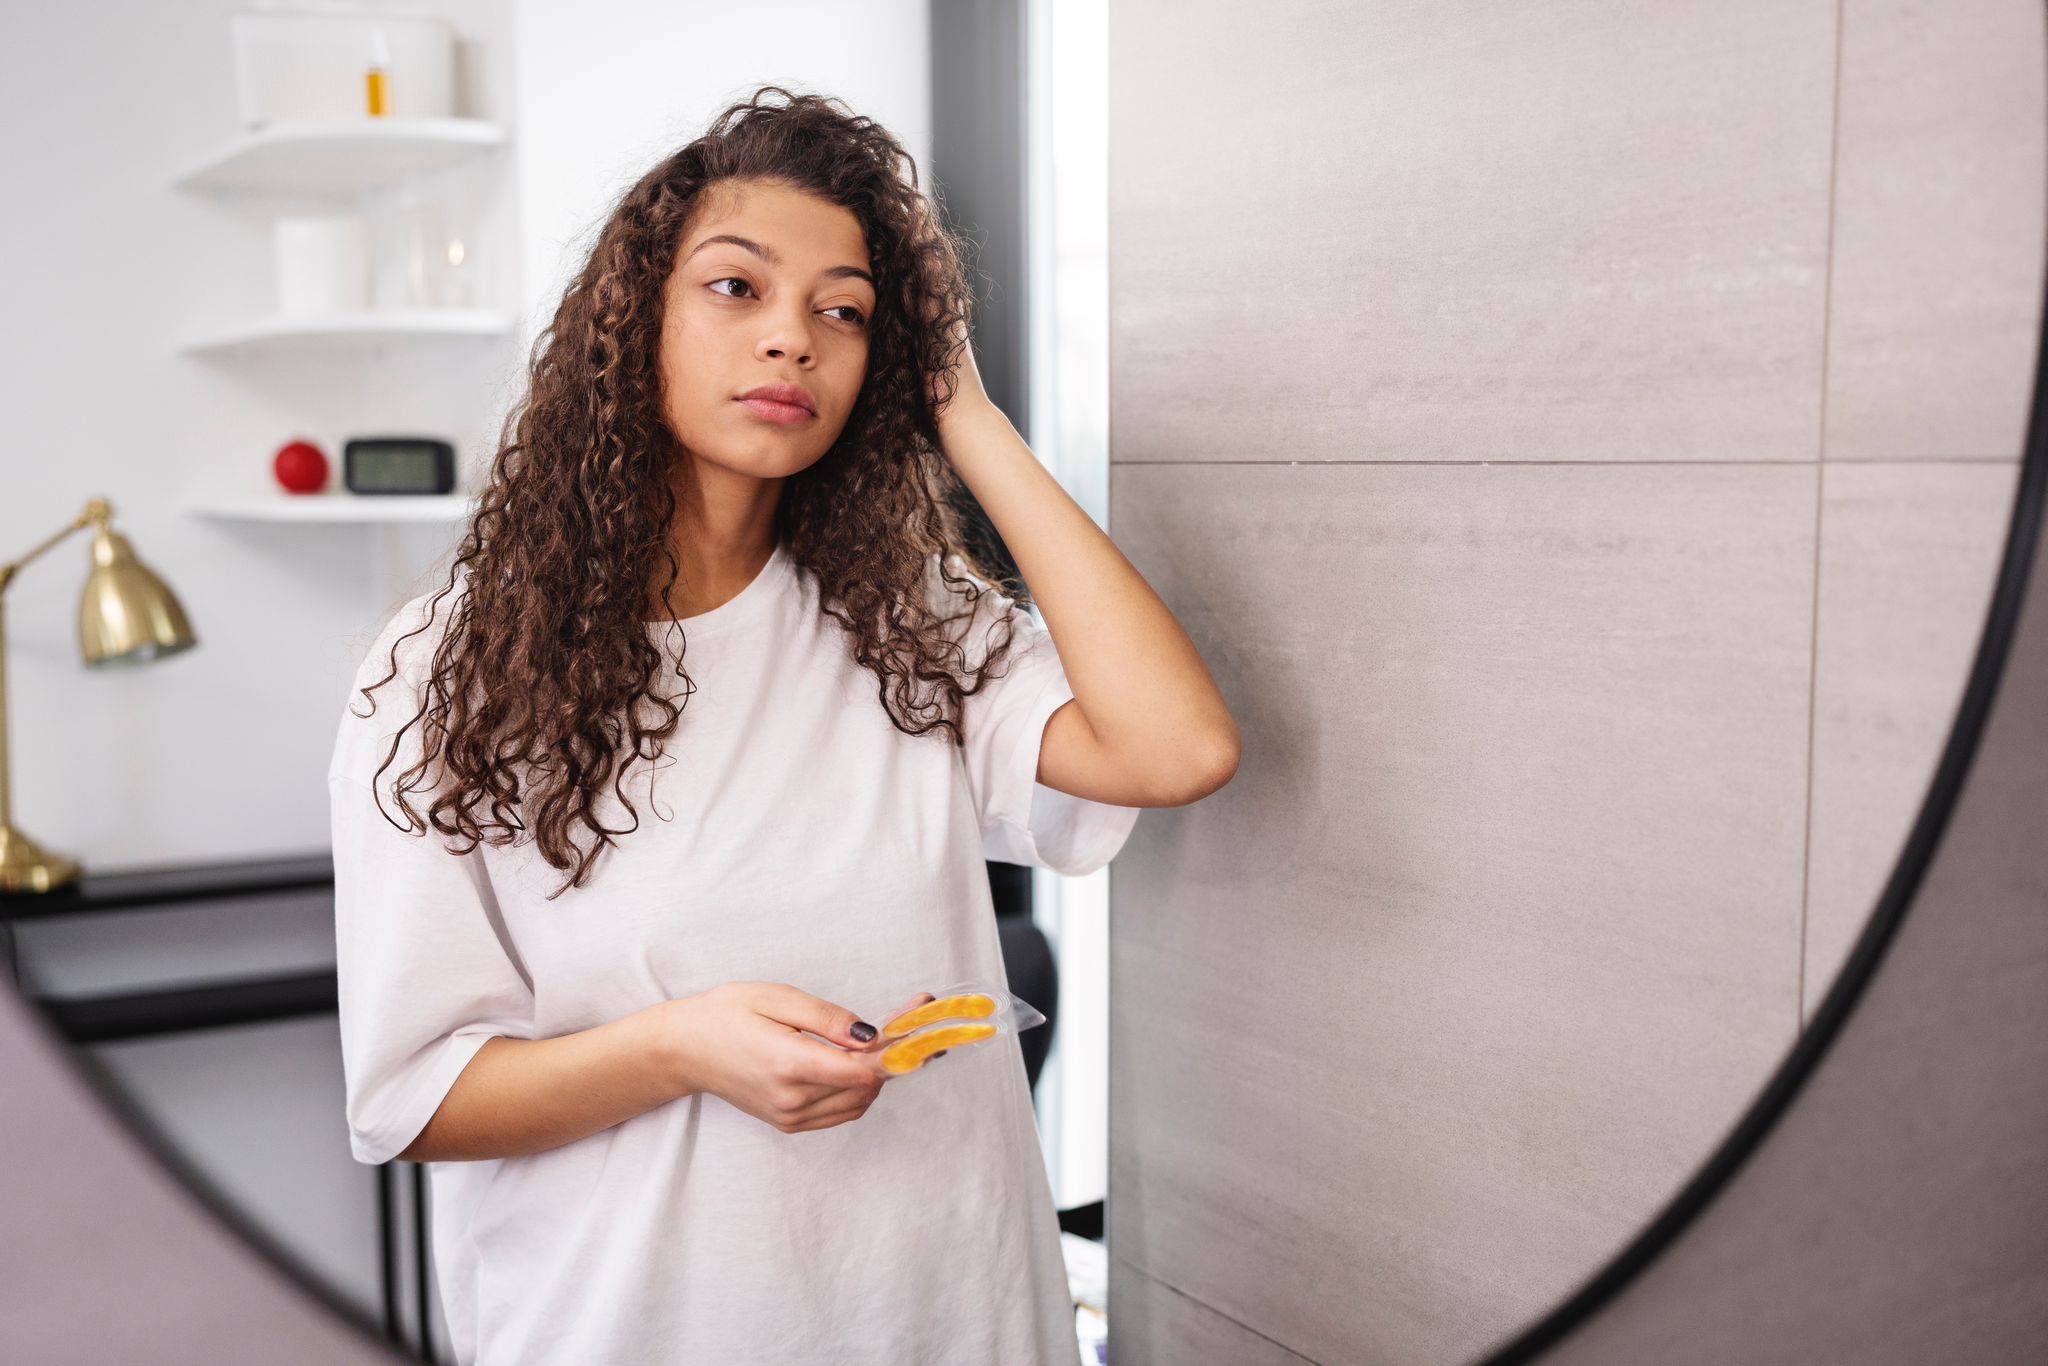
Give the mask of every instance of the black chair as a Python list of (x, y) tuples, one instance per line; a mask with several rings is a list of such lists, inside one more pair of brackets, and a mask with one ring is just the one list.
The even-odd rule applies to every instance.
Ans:
[(987, 863), (996, 913), (999, 941), (1011, 992), (1044, 1013), (1046, 1024), (1018, 1035), (1030, 1085), (1034, 1089), (1053, 1042), (1058, 1018), (1058, 969), (1049, 939), (1032, 920), (1031, 868), (992, 860)]

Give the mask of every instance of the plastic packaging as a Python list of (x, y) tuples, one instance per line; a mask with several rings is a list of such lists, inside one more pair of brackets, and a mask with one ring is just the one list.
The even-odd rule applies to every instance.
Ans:
[(978, 982), (963, 982), (932, 990), (933, 1000), (898, 1013), (880, 1026), (882, 1068), (894, 1077), (913, 1073), (938, 1054), (1005, 1035), (1012, 1035), (1046, 1022), (1046, 1017), (1033, 1006), (1001, 988)]

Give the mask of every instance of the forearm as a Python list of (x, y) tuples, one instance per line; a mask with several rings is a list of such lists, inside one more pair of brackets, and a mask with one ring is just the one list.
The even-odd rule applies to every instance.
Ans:
[(461, 1161), (527, 1155), (571, 1143), (691, 1093), (676, 1062), (672, 1020), (664, 1007), (654, 1007), (578, 1032), (545, 1039), (491, 1038), (475, 1053), (423, 1130), (399, 1156), (410, 1161)]
[(999, 408), (968, 398), (940, 421), (946, 454), (1004, 540), (1052, 637), (1077, 703), (1099, 744), (1132, 772), (1171, 773), (1190, 768), (1196, 777), (1234, 767), (1238, 737), (1235, 722), (1198, 651), (1168, 607), (1110, 539), (1039, 461)]

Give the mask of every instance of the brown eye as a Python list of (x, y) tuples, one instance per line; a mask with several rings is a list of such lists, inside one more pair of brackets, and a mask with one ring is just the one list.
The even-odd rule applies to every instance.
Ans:
[(857, 325), (864, 325), (867, 320), (865, 315), (857, 306), (849, 305), (840, 305), (826, 311), (830, 312), (842, 309), (852, 312), (855, 316), (842, 320)]
[[(751, 288), (746, 281), (737, 277), (724, 277), (709, 283), (707, 287), (715, 290), (718, 285), (729, 282), (738, 284), (745, 288)], [(737, 297), (730, 294), (724, 294), (724, 297)]]

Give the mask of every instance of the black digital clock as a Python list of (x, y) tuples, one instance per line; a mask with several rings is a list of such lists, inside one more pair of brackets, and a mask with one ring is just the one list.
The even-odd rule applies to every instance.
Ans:
[(454, 448), (449, 442), (431, 438), (395, 437), (374, 437), (346, 440), (344, 447), (344, 484), (351, 493), (370, 495), (413, 495), (450, 493), (454, 487)]

